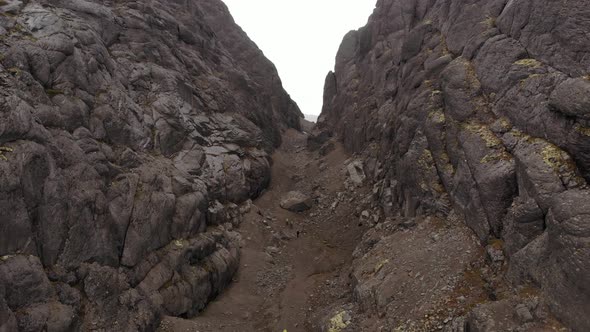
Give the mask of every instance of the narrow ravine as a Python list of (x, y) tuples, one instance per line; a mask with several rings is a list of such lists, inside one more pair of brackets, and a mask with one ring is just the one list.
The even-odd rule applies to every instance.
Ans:
[[(284, 133), (282, 146), (273, 156), (271, 185), (251, 206), (238, 230), (241, 237), (241, 252), (240, 267), (231, 285), (205, 308), (196, 318), (188, 319), (165, 317), (160, 326), (159, 332), (200, 331), (320, 331), (333, 332), (356, 331), (429, 331), (462, 332), (467, 324), (485, 326), (499, 331), (516, 326), (527, 317), (528, 307), (534, 305), (535, 315), (545, 315), (542, 321), (528, 324), (522, 331), (563, 331), (562, 326), (553, 319), (533, 289), (516, 292), (507, 286), (503, 277), (505, 271), (502, 254), (492, 247), (483, 248), (472, 230), (467, 227), (463, 219), (454, 213), (445, 216), (429, 215), (403, 218), (398, 210), (393, 217), (385, 217), (375, 197), (379, 184), (365, 177), (360, 156), (349, 156), (336, 140), (330, 140), (314, 150), (307, 145), (307, 133), (289, 130)], [(289, 196), (294, 190), (308, 196), (313, 200), (310, 210), (294, 213), (281, 207), (283, 198)], [(520, 311), (520, 316), (514, 314), (513, 307)], [(361, 173), (354, 175), (356, 165)]]
[[(284, 331), (308, 331), (311, 327), (310, 317), (319, 308), (325, 308), (340, 298), (350, 296), (348, 281), (348, 269), (352, 260), (352, 253), (368, 225), (359, 223), (355, 213), (356, 204), (348, 204), (363, 197), (367, 189), (359, 188), (347, 192), (344, 184), (348, 176), (343, 166), (348, 157), (339, 144), (334, 144), (334, 150), (323, 156), (306, 148), (306, 134), (289, 129), (284, 135), (282, 147), (273, 155), (272, 178), (270, 186), (261, 197), (254, 201), (239, 230), (242, 240), (240, 267), (232, 285), (207, 307), (203, 313), (193, 320), (166, 318), (161, 325), (160, 331)], [(294, 190), (301, 192), (313, 198), (314, 203), (310, 210), (300, 213), (290, 212), (280, 207), (281, 198)], [(339, 198), (348, 198), (332, 210), (330, 206)]]
[[(152, 331), (473, 332), (590, 331), (590, 51), (587, 38), (590, 27), (588, 1), (508, 0), (379, 0), (365, 27), (346, 33), (325, 81), (321, 114), (313, 127), (281, 84), (292, 87), (288, 77), (280, 77), (277, 67), (263, 53), (234, 19), (222, 0), (168, 1), (0, 0), (0, 332)], [(314, 47), (298, 49), (314, 57), (321, 51)], [(306, 58), (287, 51), (306, 69)], [(320, 21), (334, 27), (333, 14)], [(309, 75), (304, 75), (308, 87), (317, 86)], [(276, 14), (269, 10), (258, 13), (270, 18)], [(288, 44), (291, 37), (277, 33)]]

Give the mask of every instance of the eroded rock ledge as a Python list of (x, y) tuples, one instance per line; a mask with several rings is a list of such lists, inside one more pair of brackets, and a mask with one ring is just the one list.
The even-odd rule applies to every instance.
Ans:
[(432, 214), (446, 215), (453, 209), (459, 211), (484, 245), (498, 243), (510, 259), (508, 277), (517, 285), (530, 281), (543, 290), (554, 313), (568, 326), (577, 331), (590, 330), (590, 321), (582, 318), (590, 315), (590, 221), (589, 217), (590, 135), (588, 112), (590, 83), (588, 76), (590, 50), (585, 36), (590, 29), (590, 15), (583, 0), (557, 4), (550, 1), (532, 1), (380, 0), (366, 27), (346, 34), (336, 58), (336, 68), (326, 78), (323, 109), (318, 128), (310, 141), (316, 148), (332, 134), (339, 137), (350, 152), (364, 153), (367, 176), (380, 183), (378, 192), (384, 212), (401, 210), (405, 217)]
[(238, 225), (245, 208), (236, 205), (258, 195), (269, 182), (269, 152), (280, 143), (282, 129), (298, 127), (301, 113), (282, 87), (275, 68), (236, 24), (220, 0), (170, 1), (37, 1), (0, 1), (0, 193), (0, 330), (18, 331), (123, 331), (154, 330), (162, 314), (187, 317), (195, 314), (230, 281), (237, 268), (239, 236), (231, 230)]

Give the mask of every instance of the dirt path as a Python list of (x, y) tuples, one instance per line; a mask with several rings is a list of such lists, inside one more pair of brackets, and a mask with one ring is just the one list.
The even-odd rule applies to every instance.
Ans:
[[(335, 149), (323, 157), (306, 149), (306, 136), (296, 131), (289, 131), (285, 134), (283, 145), (273, 156), (272, 181), (268, 190), (254, 202), (253, 208), (245, 217), (239, 231), (243, 238), (240, 268), (231, 286), (205, 309), (200, 316), (192, 320), (165, 318), (159, 331), (286, 331), (293, 332), (310, 330), (310, 318), (317, 314), (318, 308), (326, 308), (339, 299), (349, 297), (348, 276), (352, 252), (362, 236), (366, 226), (358, 223), (358, 211), (354, 210), (358, 204), (345, 204), (362, 198), (368, 190), (361, 188), (351, 191), (345, 190), (344, 183), (347, 175), (343, 168), (347, 156), (339, 145), (335, 144)], [(283, 195), (294, 189), (313, 196), (316, 203), (312, 209), (303, 213), (293, 213), (280, 208), (279, 203)], [(331, 209), (335, 201), (343, 201), (346, 197), (345, 202)]]
[[(341, 331), (464, 332), (468, 312), (471, 325), (490, 327), (486, 331), (560, 331), (565, 330), (549, 315), (547, 307), (534, 292), (526, 289), (515, 290), (507, 287), (503, 277), (506, 265), (497, 243), (491, 243), (485, 249), (460, 216), (453, 212), (443, 218), (435, 215), (410, 218), (382, 215), (369, 184), (361, 187), (353, 186), (345, 165), (354, 165), (338, 143), (326, 144), (320, 149), (325, 153), (311, 152), (306, 148), (306, 135), (289, 130), (284, 136), (283, 146), (273, 155), (272, 181), (267, 191), (255, 201), (250, 212), (245, 217), (238, 232), (242, 235), (240, 268), (229, 288), (209, 305), (198, 317), (190, 320), (165, 317), (158, 332), (254, 332)], [(294, 189), (314, 198), (313, 208), (303, 213), (293, 213), (279, 207), (282, 197)], [(531, 312), (540, 318), (530, 322)]]

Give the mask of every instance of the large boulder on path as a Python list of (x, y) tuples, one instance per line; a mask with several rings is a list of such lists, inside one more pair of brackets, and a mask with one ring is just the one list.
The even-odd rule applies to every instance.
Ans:
[(300, 192), (296, 191), (292, 191), (283, 196), (280, 203), (281, 208), (294, 212), (302, 212), (311, 209), (313, 203), (310, 197)]

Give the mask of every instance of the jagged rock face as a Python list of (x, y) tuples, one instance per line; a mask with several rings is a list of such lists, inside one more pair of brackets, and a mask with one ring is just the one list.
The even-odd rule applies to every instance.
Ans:
[(218, 0), (167, 1), (0, 1), (0, 198), (0, 330), (47, 331), (85, 330), (120, 331), (150, 330), (157, 326), (160, 315), (193, 316), (229, 282), (238, 265), (238, 235), (230, 230), (241, 218), (237, 204), (257, 195), (269, 183), (269, 152), (280, 143), (281, 129), (299, 127), (300, 111), (283, 89), (275, 68), (234, 22), (224, 4)]
[(590, 314), (590, 219), (587, 181), (590, 177), (590, 82), (588, 75), (590, 49), (585, 36), (590, 29), (590, 14), (585, 1), (571, 1), (558, 5), (551, 1), (465, 0), (380, 0), (366, 27), (346, 35), (336, 58), (335, 72), (329, 73), (326, 79), (323, 110), (315, 137), (326, 137), (326, 131), (338, 135), (350, 151), (365, 153), (367, 174), (382, 183), (380, 193), (385, 212), (396, 206), (407, 216), (424, 213), (447, 213), (452, 206), (462, 212), (467, 223), (483, 242), (502, 237), (511, 260), (511, 276), (518, 282), (531, 279), (541, 287), (549, 297), (553, 310), (566, 324), (579, 331), (590, 330), (590, 321), (581, 318)]

